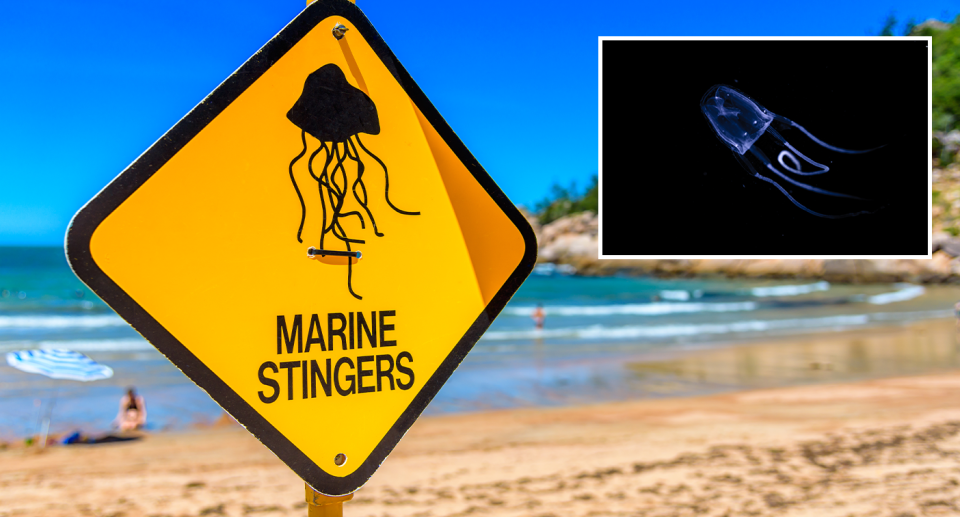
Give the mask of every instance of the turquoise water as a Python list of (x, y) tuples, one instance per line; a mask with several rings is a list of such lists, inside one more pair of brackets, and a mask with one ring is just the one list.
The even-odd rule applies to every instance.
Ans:
[[(952, 317), (952, 305), (960, 296), (958, 288), (907, 285), (836, 285), (821, 281), (669, 280), (642, 278), (592, 278), (535, 274), (526, 282), (429, 407), (427, 413), (462, 411), (509, 407), (555, 405), (652, 396), (644, 385), (635, 382), (627, 363), (658, 360), (693, 349), (718, 347), (781, 336), (862, 328)], [(114, 369), (113, 379), (88, 383), (57, 381), (21, 372), (0, 363), (0, 439), (34, 434), (44, 414), (53, 412), (52, 432), (72, 430), (101, 431), (108, 429), (116, 413), (118, 400), (127, 386), (136, 386), (148, 403), (148, 426), (154, 430), (182, 428), (216, 420), (223, 412), (203, 391), (197, 388), (78, 280), (69, 269), (60, 248), (0, 248), (0, 353), (30, 348), (65, 348), (82, 352)], [(546, 312), (545, 329), (537, 331), (530, 316), (539, 303)]]

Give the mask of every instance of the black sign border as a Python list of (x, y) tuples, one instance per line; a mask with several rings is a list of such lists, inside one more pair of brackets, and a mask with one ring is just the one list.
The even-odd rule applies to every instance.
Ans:
[[(67, 231), (65, 245), (68, 261), (76, 275), (121, 316), (307, 483), (323, 495), (338, 496), (354, 492), (368, 480), (419, 416), (531, 272), (536, 262), (537, 241), (529, 224), (460, 140), (403, 67), (363, 13), (347, 0), (320, 0), (310, 5), (80, 210), (73, 218)], [(318, 24), (330, 16), (340, 16), (351, 22), (391, 72), (410, 98), (473, 176), (521, 232), (525, 247), (524, 255), (517, 267), (396, 422), (359, 468), (345, 477), (333, 476), (323, 471), (205, 365), (104, 273), (92, 259), (90, 242), (96, 228), (134, 192)]]

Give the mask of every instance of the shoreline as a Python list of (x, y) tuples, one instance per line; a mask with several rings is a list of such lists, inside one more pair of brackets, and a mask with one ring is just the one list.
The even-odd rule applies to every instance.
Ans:
[[(526, 353), (501, 364), (502, 359), (468, 358), (455, 373), (449, 384), (426, 409), (425, 417), (480, 414), (499, 410), (577, 407), (615, 402), (671, 399), (733, 393), (757, 389), (850, 382), (890, 377), (929, 374), (960, 368), (960, 335), (952, 319), (936, 319), (887, 324), (883, 326), (771, 336), (759, 336), (704, 343), (694, 341), (667, 346), (638, 349), (628, 346), (607, 349), (603, 353), (582, 355), (564, 350), (566, 355), (552, 356), (545, 347), (535, 348), (542, 353)], [(51, 437), (61, 438), (77, 430), (96, 437), (107, 433), (108, 428), (83, 420), (78, 422), (68, 416), (92, 408), (110, 418), (115, 414), (111, 386), (99, 386), (99, 399), (85, 400), (92, 394), (61, 395)], [(172, 390), (157, 392), (146, 391), (148, 406), (157, 414), (165, 406), (176, 402), (176, 397), (190, 396), (186, 401), (210, 406), (209, 411), (195, 414), (193, 420), (170, 429), (154, 425), (147, 429), (152, 435), (218, 426), (230, 418), (193, 384)], [(12, 427), (0, 435), (0, 447), (20, 448), (31, 433), (19, 434)], [(49, 399), (32, 392), (29, 397), (18, 398), (21, 404)], [(605, 347), (580, 345), (576, 349), (592, 350)], [(499, 377), (490, 379), (490, 368), (497, 368)], [(165, 369), (175, 368), (159, 357)], [(5, 407), (14, 408), (11, 398)]]
[[(537, 407), (426, 416), (418, 420), (372, 479), (343, 510), (347, 516), (544, 515), (634, 514), (639, 515), (800, 515), (923, 514), (958, 511), (960, 507), (960, 368), (934, 373), (777, 387), (761, 387), (702, 396), (675, 396), (562, 407)], [(301, 480), (235, 422), (209, 428), (152, 434), (137, 442), (48, 448), (45, 452), (14, 446), (0, 452), (0, 516), (31, 515), (64, 516), (82, 514), (138, 516), (221, 515), (298, 515), (305, 512)], [(953, 322), (934, 323), (749, 344), (724, 349), (734, 358), (746, 350), (800, 350), (818, 340), (825, 351), (837, 348), (836, 341), (885, 343), (888, 350), (911, 348), (909, 335), (928, 345)], [(667, 361), (714, 366), (714, 374), (732, 371), (724, 360), (697, 352)], [(797, 366), (776, 353), (756, 371), (778, 372), (763, 365)]]

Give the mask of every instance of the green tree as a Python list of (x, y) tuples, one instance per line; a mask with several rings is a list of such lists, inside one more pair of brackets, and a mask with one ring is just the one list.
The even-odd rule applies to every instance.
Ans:
[(959, 16), (948, 29), (938, 30), (928, 27), (914, 31), (914, 35), (931, 36), (933, 41), (932, 55), (933, 53), (933, 128), (940, 131), (949, 131), (955, 128), (960, 117), (960, 28), (957, 24), (960, 20)]
[(894, 13), (888, 14), (888, 16), (883, 27), (878, 35), (883, 36), (894, 36), (894, 30), (898, 22), (896, 17)]
[[(928, 26), (918, 29), (913, 19), (905, 24), (903, 34), (907, 35), (932, 37), (933, 47), (932, 51), (933, 63), (932, 97), (933, 107), (933, 129), (946, 132), (954, 129), (960, 121), (960, 24), (960, 16), (947, 29), (940, 29)], [(891, 36), (895, 34), (898, 23), (895, 16), (891, 12), (879, 34), (885, 36)]]
[(576, 182), (572, 182), (568, 188), (555, 182), (550, 189), (550, 193), (534, 206), (535, 212), (541, 224), (546, 224), (565, 216), (586, 211), (598, 212), (598, 175), (593, 175), (586, 189), (582, 192), (578, 190)]

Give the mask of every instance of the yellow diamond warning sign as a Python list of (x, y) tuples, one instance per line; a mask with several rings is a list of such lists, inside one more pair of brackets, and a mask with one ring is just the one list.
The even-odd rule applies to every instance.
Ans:
[(322, 0), (309, 7), (74, 216), (67, 238), (67, 252), (74, 271), (104, 300), (316, 490), (327, 495), (347, 494), (359, 488), (383, 461), (531, 271), (537, 254), (533, 231), (432, 106), (360, 11), (346, 0)]

